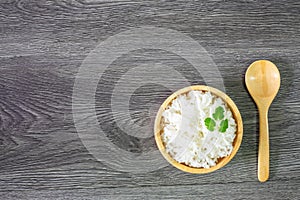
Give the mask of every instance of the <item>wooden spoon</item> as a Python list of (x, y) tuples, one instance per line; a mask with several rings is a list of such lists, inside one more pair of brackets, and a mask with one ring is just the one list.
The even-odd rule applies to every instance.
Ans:
[(272, 62), (265, 60), (258, 60), (251, 64), (247, 70), (245, 78), (246, 85), (250, 94), (254, 100), (257, 105), (259, 112), (259, 118), (260, 130), (259, 141), (258, 164), (258, 178), (260, 182), (264, 182), (268, 180), (269, 176), (269, 142), (268, 119), (268, 112), (269, 108), (279, 89), (280, 85), (280, 74), (278, 69)]

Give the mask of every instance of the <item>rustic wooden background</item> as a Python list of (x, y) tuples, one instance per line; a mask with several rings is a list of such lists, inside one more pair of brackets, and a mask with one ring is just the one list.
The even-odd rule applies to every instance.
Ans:
[[(207, 1), (166, 1), (156, 2), (152, 1), (60, 0), (49, 1), (41, 0), (1, 0), (0, 5), (0, 151), (0, 199), (143, 199), (173, 198), (231, 199), (299, 199), (300, 193), (300, 146), (300, 108), (299, 104), (300, 88), (300, 2), (292, 0), (260, 1), (256, 0), (230, 1), (219, 0)], [(199, 175), (184, 173), (169, 165), (155, 171), (144, 173), (132, 173), (116, 170), (94, 158), (83, 145), (76, 131), (72, 114), (72, 90), (77, 70), (90, 51), (107, 38), (132, 28), (148, 25), (176, 30), (191, 37), (205, 48), (219, 69), (223, 78), (227, 94), (234, 100), (239, 108), (244, 120), (244, 135), (241, 147), (234, 159), (222, 169), (207, 175)], [(109, 101), (114, 87), (121, 75), (137, 63), (166, 64), (173, 67), (187, 78), (190, 84), (204, 84), (203, 79), (187, 61), (172, 53), (153, 49), (132, 51), (116, 60), (102, 76), (97, 88), (96, 101), (98, 121), (110, 140), (124, 150), (131, 152), (143, 152), (157, 150), (153, 138), (139, 139), (122, 132), (113, 121)], [(281, 89), (269, 112), (271, 169), (269, 181), (263, 184), (258, 182), (256, 173), (258, 137), (257, 110), (243, 83), (245, 71), (250, 64), (257, 59), (269, 59), (279, 67), (282, 79)], [(130, 110), (132, 119), (141, 124), (151, 125), (151, 115), (154, 105), (160, 104), (171, 92), (168, 88), (155, 84), (146, 84), (136, 90), (130, 101)]]

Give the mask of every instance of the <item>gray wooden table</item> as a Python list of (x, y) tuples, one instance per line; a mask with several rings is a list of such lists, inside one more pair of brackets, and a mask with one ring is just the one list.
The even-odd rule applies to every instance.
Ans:
[[(299, 1), (257, 1), (253, 0), (235, 1), (199, 1), (195, 2), (173, 1), (154, 2), (150, 1), (63, 0), (59, 1), (21, 0), (1, 0), (0, 7), (0, 178), (0, 199), (175, 199), (299, 199), (300, 173), (299, 148), (300, 110), (299, 102), (300, 90), (300, 5)], [(244, 123), (244, 133), (242, 145), (233, 160), (224, 167), (210, 174), (201, 175), (184, 173), (166, 163), (157, 150), (153, 135), (153, 120), (159, 105), (175, 90), (193, 84), (207, 84), (223, 89), (234, 100), (242, 115)], [(267, 59), (273, 61), (281, 72), (282, 86), (269, 111), (270, 141), (270, 180), (262, 184), (257, 181), (258, 112), (245, 87), (244, 76), (247, 67), (256, 59)], [(199, 58), (194, 53), (198, 51)]]

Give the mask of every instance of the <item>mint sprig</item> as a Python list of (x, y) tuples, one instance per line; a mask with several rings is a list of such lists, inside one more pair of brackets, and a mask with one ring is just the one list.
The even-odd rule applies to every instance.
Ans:
[(223, 120), (220, 123), (219, 131), (223, 133), (226, 132), (226, 131), (228, 127), (228, 119), (224, 119), (224, 112), (225, 112), (223, 107), (220, 106), (216, 108), (214, 113), (212, 115), (214, 119), (213, 119), (209, 117), (204, 120), (205, 125), (209, 131), (214, 131), (215, 129), (216, 124), (215, 120), (218, 121)]

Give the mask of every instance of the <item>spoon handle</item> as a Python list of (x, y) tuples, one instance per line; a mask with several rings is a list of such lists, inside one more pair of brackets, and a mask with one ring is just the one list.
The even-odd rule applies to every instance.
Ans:
[(260, 182), (264, 182), (268, 180), (269, 176), (269, 139), (268, 120), (268, 109), (262, 108), (264, 109), (260, 109), (259, 114), (260, 130), (259, 139), (259, 143), (258, 162), (258, 178)]

